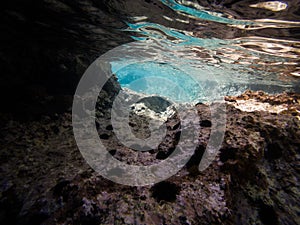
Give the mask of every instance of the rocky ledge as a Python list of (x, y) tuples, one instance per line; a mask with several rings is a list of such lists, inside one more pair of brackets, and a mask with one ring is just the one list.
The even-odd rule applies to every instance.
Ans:
[[(268, 95), (262, 92), (247, 91), (239, 97), (226, 97), (227, 116), (225, 137), (218, 155), (209, 167), (203, 172), (198, 172), (198, 165), (205, 150), (212, 127), (210, 108), (204, 104), (196, 104), (200, 121), (199, 142), (193, 156), (182, 170), (167, 180), (153, 185), (138, 187), (119, 185), (101, 177), (88, 166), (78, 150), (73, 136), (70, 113), (43, 117), (38, 121), (22, 122), (14, 120), (7, 115), (1, 114), (1, 147), (0, 224), (175, 224), (299, 224), (299, 189), (300, 103), (300, 94), (292, 94)], [(175, 114), (171, 114), (166, 121), (167, 129), (166, 137), (157, 149), (147, 152), (136, 152), (117, 143), (111, 124), (98, 123), (99, 135), (111, 155), (130, 164), (140, 163), (144, 164), (155, 163), (168, 157), (173, 150), (181, 131), (180, 119)], [(131, 114), (131, 125), (133, 132), (139, 128), (144, 129), (143, 134), (147, 134), (147, 119), (136, 111)], [(268, 107), (262, 108), (260, 103), (269, 103)], [(280, 106), (281, 110), (269, 111)], [(260, 108), (254, 108), (258, 103)]]

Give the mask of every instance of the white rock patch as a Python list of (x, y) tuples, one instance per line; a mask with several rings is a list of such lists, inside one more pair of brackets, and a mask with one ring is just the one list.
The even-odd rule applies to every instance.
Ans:
[(228, 102), (228, 104), (230, 104), (243, 111), (249, 112), (258, 111), (267, 111), (271, 113), (279, 113), (285, 110), (287, 110), (287, 104), (276, 105), (272, 105), (268, 103), (260, 102), (253, 99), (248, 99), (250, 100), (236, 100), (236, 102)]

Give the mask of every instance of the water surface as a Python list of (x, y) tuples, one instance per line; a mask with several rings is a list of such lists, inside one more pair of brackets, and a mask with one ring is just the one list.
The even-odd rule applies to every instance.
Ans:
[[(131, 34), (133, 41), (138, 42), (139, 51), (152, 55), (132, 64), (125, 63), (130, 61), (130, 57), (134, 58), (137, 54), (131, 54), (129, 49), (127, 56), (119, 59), (112, 63), (113, 71), (117, 75), (122, 86), (133, 90), (150, 94), (164, 95), (174, 100), (184, 101), (209, 99), (213, 97), (211, 92), (212, 88), (221, 95), (239, 94), (247, 89), (258, 90), (263, 90), (270, 93), (276, 93), (284, 91), (299, 92), (300, 76), (299, 56), (300, 52), (300, 3), (296, 1), (210, 1), (178, 1), (174, 0), (146, 1), (135, 1), (135, 5), (130, 0), (118, 2), (111, 1), (110, 7), (116, 10), (125, 22), (127, 26), (123, 31)], [(185, 96), (178, 95), (176, 87), (185, 90)]]

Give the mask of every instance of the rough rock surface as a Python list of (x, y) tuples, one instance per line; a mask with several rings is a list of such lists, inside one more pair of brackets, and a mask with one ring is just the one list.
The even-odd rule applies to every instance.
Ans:
[[(139, 1), (132, 7), (132, 0), (14, 0), (3, 2), (0, 14), (1, 26), (0, 64), (1, 68), (0, 88), (1, 102), (0, 125), (0, 224), (157, 224), (300, 224), (299, 217), (299, 148), (300, 144), (299, 125), (299, 94), (283, 94), (276, 96), (269, 96), (261, 92), (247, 92), (239, 97), (228, 97), (228, 102), (251, 99), (276, 105), (284, 105), (287, 109), (277, 114), (264, 111), (242, 112), (231, 105), (227, 106), (227, 129), (223, 145), (218, 156), (208, 169), (201, 173), (196, 169), (205, 149), (212, 125), (209, 108), (201, 103), (197, 105), (202, 129), (199, 135), (199, 143), (194, 155), (184, 169), (169, 179), (158, 184), (144, 187), (130, 187), (116, 184), (106, 180), (90, 169), (77, 148), (72, 131), (70, 109), (73, 95), (78, 81), (89, 64), (100, 55), (117, 46), (132, 41), (130, 32), (126, 33), (121, 30), (127, 27), (123, 21), (123, 16), (149, 15), (151, 22), (192, 32), (198, 37), (228, 39), (237, 36), (244, 36), (239, 29), (225, 29), (224, 33), (219, 32), (224, 25), (209, 23), (205, 30), (199, 29), (198, 20), (190, 20), (189, 24), (178, 25), (177, 21), (171, 22), (162, 18), (162, 14), (172, 18), (176, 13), (156, 1)], [(169, 118), (167, 122), (168, 132), (164, 141), (158, 148), (150, 152), (140, 153), (125, 147), (120, 147), (113, 135), (113, 128), (107, 121), (112, 99), (120, 87), (112, 79), (99, 97), (98, 108), (104, 118), (96, 123), (100, 137), (114, 157), (132, 164), (146, 164), (155, 163), (167, 157), (174, 150), (181, 128), (179, 118), (175, 115)], [(280, 18), (258, 8), (255, 18), (294, 19), (299, 13), (299, 5), (297, 1), (291, 2), (289, 11), (280, 13)], [(276, 29), (276, 34), (269, 29), (252, 30), (249, 36), (258, 35), (272, 37), (277, 36), (299, 40), (297, 30)], [(253, 9), (245, 11), (245, 1), (225, 0), (223, 5), (234, 3), (228, 10), (235, 11), (238, 19), (252, 19)], [(132, 113), (131, 129), (137, 134), (147, 136), (149, 131), (146, 126), (150, 118)], [(200, 1), (204, 4), (218, 9), (220, 1)]]
[[(286, 103), (289, 107), (286, 111), (276, 114), (263, 111), (243, 112), (231, 105), (227, 104), (227, 127), (223, 144), (219, 154), (209, 168), (200, 173), (197, 167), (206, 146), (211, 127), (209, 107), (203, 104), (197, 104), (202, 129), (199, 135), (199, 143), (194, 155), (186, 166), (174, 176), (158, 184), (142, 187), (123, 186), (106, 180), (90, 169), (80, 154), (73, 137), (71, 123), (71, 115), (67, 113), (50, 117), (45, 116), (40, 121), (22, 122), (16, 121), (6, 115), (1, 115), (1, 143), (0, 218), (1, 224), (199, 224), (299, 224), (299, 205), (297, 201), (299, 194), (299, 148), (300, 144), (299, 95), (293, 94), (283, 94), (276, 96), (270, 96), (260, 92), (247, 92), (239, 98), (231, 97), (226, 100), (234, 101), (238, 99), (254, 98), (276, 104)], [(166, 122), (169, 129), (170, 140), (163, 144), (160, 149), (151, 152), (139, 153), (149, 156), (140, 158), (152, 163), (163, 159), (174, 146), (180, 127), (178, 118), (174, 115)], [(118, 147), (112, 137), (113, 127), (107, 126), (107, 136), (103, 139), (113, 155), (120, 160), (130, 159), (133, 151), (127, 148)], [(128, 163), (135, 163), (131, 159)]]

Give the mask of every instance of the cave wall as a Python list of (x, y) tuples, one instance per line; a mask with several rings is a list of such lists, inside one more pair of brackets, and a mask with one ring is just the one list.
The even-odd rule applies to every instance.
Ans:
[(0, 92), (2, 106), (1, 111), (19, 116), (23, 118), (34, 118), (42, 114), (57, 113), (70, 109), (74, 92), (78, 82), (85, 70), (97, 57), (113, 48), (132, 40), (120, 30), (126, 27), (125, 23), (118, 19), (114, 13), (108, 11), (107, 1), (56, 0), (30, 0), (26, 1), (18, 0), (4, 2), (0, 13), (1, 25), (0, 65), (1, 69)]

